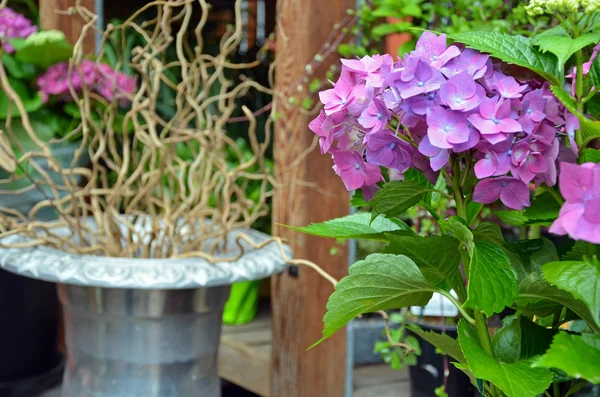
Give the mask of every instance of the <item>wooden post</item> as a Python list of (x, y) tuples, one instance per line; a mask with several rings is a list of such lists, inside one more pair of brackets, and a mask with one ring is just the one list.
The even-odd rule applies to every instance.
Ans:
[[(310, 351), (305, 350), (321, 337), (323, 317), (327, 300), (333, 289), (331, 284), (309, 268), (301, 267), (272, 278), (272, 316), (273, 338), (272, 385), (271, 396), (284, 397), (344, 397), (346, 358), (346, 332), (342, 329), (332, 338)], [(296, 165), (290, 166), (312, 144), (314, 135), (307, 127), (311, 118), (304, 115), (296, 108), (285, 108), (286, 98), (278, 97), (274, 156), (278, 172), (288, 171), (282, 177), (286, 185), (276, 193), (273, 211), (274, 233), (287, 239), (291, 245), (296, 258), (303, 258), (316, 262), (334, 277), (339, 279), (347, 274), (348, 258), (347, 247), (336, 244), (334, 240), (308, 236), (277, 226), (278, 223), (299, 226), (349, 214), (348, 194), (338, 177), (333, 174), (331, 157), (320, 155), (318, 148)], [(276, 89), (279, 93), (291, 86), (288, 96), (297, 93), (295, 83), (305, 74), (305, 67), (317, 53), (337, 23), (346, 15), (346, 10), (355, 6), (355, 0), (278, 0), (278, 12)], [(327, 70), (327, 65), (321, 65), (320, 70)], [(299, 185), (293, 180), (305, 182)]]
[[(66, 11), (70, 8), (76, 5), (78, 0), (40, 0), (40, 24), (43, 29), (55, 29), (64, 32), (67, 38), (72, 43), (79, 39), (86, 22), (78, 15), (66, 15)], [(90, 29), (87, 33), (84, 42), (84, 48), (85, 52), (90, 52), (94, 51), (95, 45), (95, 36), (94, 31)], [(94, 13), (95, 8), (95, 0), (79, 0), (79, 4)]]

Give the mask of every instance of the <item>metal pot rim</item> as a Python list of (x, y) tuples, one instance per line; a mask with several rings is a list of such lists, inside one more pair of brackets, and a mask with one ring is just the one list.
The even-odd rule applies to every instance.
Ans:
[[(220, 261), (212, 263), (202, 258), (160, 259), (122, 258), (72, 254), (51, 247), (41, 246), (26, 248), (12, 248), (0, 247), (0, 267), (17, 274), (50, 282), (108, 288), (161, 289), (180, 289), (228, 285), (236, 282), (261, 279), (284, 270), (286, 265), (278, 244), (272, 242), (259, 249), (254, 249), (242, 241), (246, 248), (243, 255), (237, 261)], [(231, 232), (228, 238), (233, 242), (238, 235), (243, 233), (257, 245), (265, 241), (271, 236), (252, 229), (238, 229)], [(0, 239), (0, 244), (5, 245), (28, 241), (24, 236), (12, 235)], [(291, 249), (284, 245), (285, 254), (291, 258)]]

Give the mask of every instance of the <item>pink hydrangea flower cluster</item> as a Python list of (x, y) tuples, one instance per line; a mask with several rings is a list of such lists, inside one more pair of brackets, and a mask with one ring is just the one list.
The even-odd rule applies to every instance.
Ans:
[(520, 209), (530, 205), (530, 184), (556, 184), (559, 147), (558, 135), (577, 128), (576, 119), (571, 117), (545, 84), (534, 81), (520, 81), (502, 72), (502, 64), (493, 64), (489, 56), (473, 50), (446, 45), (446, 37), (424, 31), (414, 51), (395, 62), (387, 55), (342, 61), (341, 76), (332, 88), (319, 94), (324, 107), (320, 114), (308, 127), (320, 137), (321, 152), (332, 154), (335, 171), (342, 179), (348, 190), (362, 189), (366, 199), (371, 199), (383, 178), (382, 169), (396, 179), (411, 166), (422, 171), (433, 182), (440, 170), (448, 166), (450, 156), (462, 153), (472, 155), (475, 161), (474, 172), (479, 181), (474, 192), (473, 201), (490, 203), (499, 199), (509, 208)]
[(0, 38), (2, 41), (2, 48), (8, 53), (13, 53), (16, 49), (5, 39), (16, 38), (26, 38), (37, 31), (37, 27), (33, 25), (31, 21), (22, 15), (9, 8), (2, 8), (0, 11)]
[(562, 195), (566, 200), (560, 211), (559, 216), (549, 229), (550, 232), (561, 235), (567, 234), (576, 240), (583, 240), (600, 245), (600, 164), (586, 163), (580, 165), (562, 162), (560, 167), (561, 171), (559, 178), (559, 187)]
[(52, 96), (56, 96), (64, 100), (71, 100), (71, 87), (76, 92), (80, 92), (84, 86), (91, 87), (96, 92), (109, 101), (111, 101), (116, 94), (130, 94), (134, 92), (136, 88), (136, 81), (134, 77), (130, 77), (123, 73), (117, 72), (108, 65), (104, 64), (98, 64), (92, 61), (86, 60), (76, 67), (73, 67), (69, 74), (69, 63), (65, 62), (59, 63), (48, 68), (45, 73), (38, 78), (37, 83), (40, 90), (40, 95), (45, 102)]

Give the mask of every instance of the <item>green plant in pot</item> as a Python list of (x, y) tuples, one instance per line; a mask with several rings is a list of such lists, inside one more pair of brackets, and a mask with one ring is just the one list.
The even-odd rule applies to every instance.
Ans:
[[(443, 351), (457, 369), (465, 373), (481, 395), (495, 397), (569, 396), (587, 385), (600, 383), (599, 337), (600, 327), (597, 288), (600, 279), (598, 206), (595, 201), (600, 193), (597, 140), (600, 136), (597, 107), (599, 51), (598, 4), (586, 1), (532, 1), (526, 8), (531, 15), (548, 14), (560, 19), (560, 25), (529, 38), (490, 31), (463, 32), (440, 36), (425, 31), (411, 53), (396, 61), (384, 54), (342, 61), (342, 74), (331, 89), (319, 93), (325, 108), (309, 127), (320, 137), (321, 151), (333, 157), (334, 169), (349, 190), (358, 190), (352, 204), (369, 207), (371, 215), (366, 219), (351, 216), (305, 227), (305, 232), (336, 238), (369, 238), (386, 241), (386, 249), (352, 265), (348, 276), (339, 281), (328, 302), (320, 344), (360, 313), (427, 305), (434, 292), (446, 297), (460, 314), (456, 338), (411, 326), (411, 331)], [(420, 236), (398, 218), (414, 205), (426, 209), (437, 222), (439, 234)], [(483, 207), (503, 206), (502, 222), (522, 226), (520, 240), (507, 243), (498, 224), (479, 220)], [(431, 204), (432, 193), (453, 200), (456, 215), (441, 214)], [(491, 319), (508, 308), (514, 312), (493, 332)], [(565, 235), (565, 241), (558, 246), (542, 235)], [(435, 186), (441, 178), (446, 184)]]

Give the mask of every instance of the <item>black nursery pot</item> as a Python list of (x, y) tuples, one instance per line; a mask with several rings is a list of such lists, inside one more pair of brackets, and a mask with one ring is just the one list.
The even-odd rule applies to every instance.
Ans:
[(62, 376), (62, 357), (57, 348), (59, 305), (55, 284), (19, 276), (0, 269), (0, 397), (30, 397), (59, 382)]
[[(422, 351), (421, 355), (417, 357), (417, 364), (409, 367), (409, 371), (411, 383), (411, 397), (431, 397), (435, 396), (435, 389), (443, 384), (444, 374), (444, 356), (437, 353), (435, 347), (415, 334), (410, 333), (419, 340), (420, 346)], [(471, 383), (469, 377), (453, 366), (448, 358), (448, 363), (449, 375), (447, 381), (446, 391), (449, 397), (470, 397), (479, 396), (475, 388)], [(423, 323), (417, 323), (423, 330), (441, 333), (442, 328), (438, 325)], [(456, 327), (450, 326), (445, 326), (445, 333), (452, 338), (457, 338), (457, 331)]]

